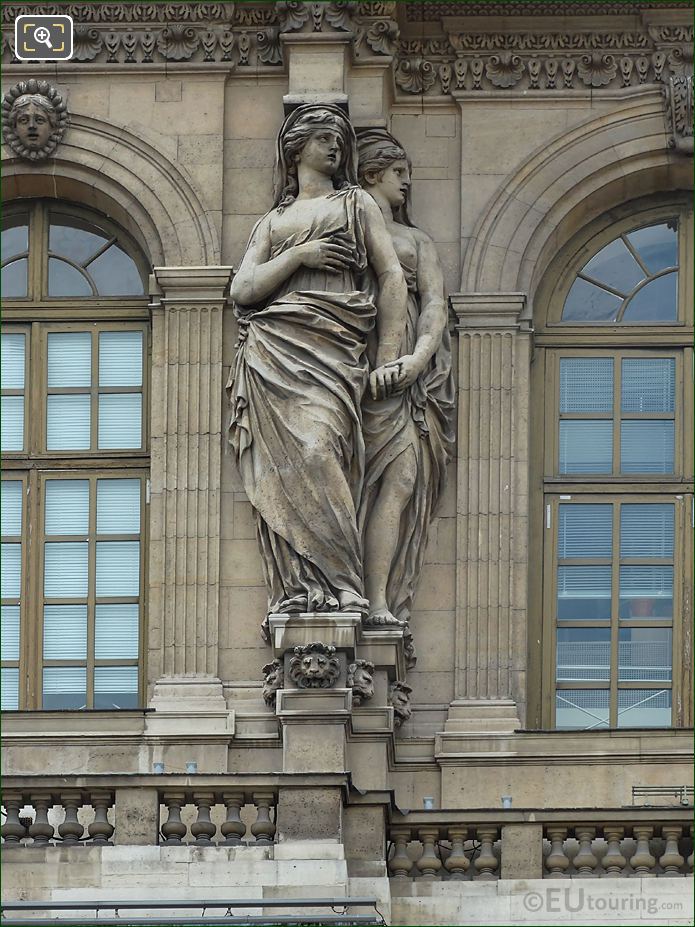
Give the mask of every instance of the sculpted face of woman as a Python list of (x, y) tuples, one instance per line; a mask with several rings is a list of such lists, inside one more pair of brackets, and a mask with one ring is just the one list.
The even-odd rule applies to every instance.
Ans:
[(37, 150), (43, 147), (49, 139), (52, 131), (48, 114), (43, 108), (32, 102), (20, 108), (17, 112), (15, 119), (15, 130), (21, 143), (31, 150)]
[(387, 200), (390, 206), (395, 207), (403, 205), (406, 201), (411, 182), (409, 164), (404, 158), (393, 162), (381, 172), (376, 180), (375, 184)]
[(327, 126), (316, 130), (297, 157), (297, 162), (312, 168), (321, 173), (331, 176), (337, 171), (341, 163), (343, 151), (343, 139), (341, 133), (337, 130)]

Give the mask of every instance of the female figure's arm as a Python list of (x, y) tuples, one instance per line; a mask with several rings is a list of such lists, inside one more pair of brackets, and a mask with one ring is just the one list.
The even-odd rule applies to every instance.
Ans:
[(258, 224), (252, 236), (238, 271), (233, 280), (230, 291), (231, 298), (240, 305), (253, 305), (259, 303), (279, 288), (282, 283), (303, 265), (313, 268), (337, 272), (350, 265), (351, 255), (349, 249), (339, 242), (315, 240), (291, 247), (271, 259), (270, 224), (271, 218), (268, 214)]
[(395, 383), (398, 367), (387, 366), (397, 359), (406, 322), (407, 304), (407, 289), (404, 276), (389, 233), (386, 228), (382, 213), (375, 201), (367, 194), (363, 194), (366, 215), (365, 234), (369, 262), (376, 276), (378, 290), (376, 299), (377, 311), (376, 321), (378, 340), (376, 363), (377, 369), (371, 373), (370, 382), (373, 396), (381, 395)]
[(412, 354), (399, 358), (400, 372), (396, 390), (400, 391), (410, 386), (425, 369), (440, 345), (447, 322), (447, 315), (442, 268), (433, 241), (424, 233), (417, 229), (417, 285), (420, 302), (420, 311), (417, 324), (416, 341)]

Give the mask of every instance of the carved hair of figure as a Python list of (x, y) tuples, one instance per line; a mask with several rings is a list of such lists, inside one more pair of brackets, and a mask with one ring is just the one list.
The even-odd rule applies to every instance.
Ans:
[(340, 672), (340, 664), (334, 646), (324, 644), (320, 642), (314, 642), (306, 645), (295, 647), (294, 654), (289, 661), (289, 672), (290, 678), (300, 689), (313, 688), (331, 688), (337, 680)]
[(42, 160), (52, 155), (63, 137), (68, 121), (66, 106), (57, 90), (46, 82), (33, 80), (21, 82), (10, 88), (3, 98), (2, 107), (2, 124), (4, 140), (16, 155), (32, 160)]
[(392, 706), (394, 710), (394, 722), (396, 729), (411, 717), (412, 712), (412, 708), (410, 704), (410, 696), (413, 688), (406, 683), (397, 681), (392, 684), (389, 691), (389, 702)]
[[(412, 164), (406, 152), (396, 140), (386, 130), (378, 129), (365, 129), (360, 132), (358, 140), (358, 174), (359, 182), (367, 188), (370, 180), (375, 179), (379, 180), (384, 171), (396, 161), (404, 160), (412, 172)], [(409, 190), (402, 204), (397, 204), (392, 207), (393, 218), (400, 224), (413, 227), (408, 210), (410, 194)]]
[(274, 185), (274, 205), (280, 212), (296, 199), (299, 190), (297, 164), (297, 160), (302, 150), (317, 130), (328, 127), (339, 132), (342, 142), (341, 160), (333, 177), (334, 188), (338, 190), (357, 185), (357, 157), (355, 135), (347, 116), (341, 108), (330, 104), (319, 106), (300, 106), (288, 116), (278, 138)]
[(276, 699), (275, 695), (278, 690), (284, 687), (284, 669), (282, 661), (278, 659), (274, 659), (273, 661), (267, 664), (261, 669), (264, 676), (263, 690), (263, 698), (268, 706), (274, 707)]
[(352, 689), (352, 702), (353, 706), (360, 706), (363, 702), (372, 698), (374, 694), (374, 684), (373, 675), (375, 668), (374, 664), (370, 661), (361, 659), (349, 664), (347, 672), (347, 687)]

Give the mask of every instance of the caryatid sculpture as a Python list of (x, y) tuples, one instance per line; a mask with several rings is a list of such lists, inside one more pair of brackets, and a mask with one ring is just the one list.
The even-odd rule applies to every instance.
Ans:
[[(300, 105), (286, 118), (278, 138), (274, 208), (257, 223), (231, 288), (240, 327), (238, 351), (228, 387), (232, 410), (229, 438), (253, 509), (269, 593), (269, 613), (352, 611), (367, 613), (357, 512), (364, 479), (365, 457), (361, 404), (369, 378), (374, 394), (388, 392), (398, 377), (397, 359), (405, 326), (407, 295), (403, 273), (381, 210), (374, 199), (358, 185), (355, 134), (345, 113), (337, 105)], [(366, 348), (370, 332), (375, 340), (370, 377)]]
[[(407, 315), (397, 360), (393, 364), (397, 377), (378, 387), (376, 396), (366, 392), (362, 406), (366, 453), (366, 470), (359, 515), (364, 541), (365, 591), (371, 607), (365, 623), (369, 626), (407, 625), (425, 554), (430, 523), (445, 486), (446, 468), (454, 443), (454, 388), (443, 274), (433, 242), (427, 234), (411, 224), (407, 209), (411, 179), (411, 165), (402, 146), (385, 129), (366, 129), (358, 136), (359, 180), (381, 208), (408, 286)], [(370, 343), (368, 353), (374, 363), (376, 345)]]

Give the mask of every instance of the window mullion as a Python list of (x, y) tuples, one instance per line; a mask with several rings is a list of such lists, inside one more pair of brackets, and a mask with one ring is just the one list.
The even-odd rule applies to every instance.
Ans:
[(89, 516), (88, 581), (87, 616), (87, 659), (86, 688), (87, 708), (94, 708), (94, 670), (95, 626), (96, 574), (96, 531), (97, 519), (96, 512), (97, 506), (96, 502), (97, 474), (89, 477)]
[(612, 575), (611, 602), (611, 643), (610, 698), (609, 725), (617, 728), (618, 720), (618, 683), (620, 608), (620, 514), (621, 502), (613, 500), (612, 558), (613, 562)]
[(42, 701), (43, 632), (43, 527), (41, 493), (41, 472), (33, 469), (29, 471), (28, 482), (29, 486), (26, 523), (27, 571), (26, 600), (24, 612), (25, 626), (25, 648), (26, 670), (24, 674), (26, 681), (26, 707), (30, 709), (41, 709)]
[(621, 406), (622, 354), (616, 351), (613, 355), (613, 375), (614, 379), (613, 392), (613, 461), (612, 476), (620, 476), (621, 472)]

